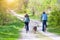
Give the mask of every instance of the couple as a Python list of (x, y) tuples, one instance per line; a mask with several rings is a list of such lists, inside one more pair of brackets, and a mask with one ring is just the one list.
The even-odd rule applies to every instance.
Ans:
[[(47, 23), (46, 25), (47, 19), (47, 15), (44, 11), (42, 15), (41, 14), (42, 26), (42, 31), (45, 32), (46, 31)], [(27, 14), (23, 17), (26, 17), (24, 19), (26, 31), (27, 33), (29, 30), (29, 25), (30, 19), (28, 14)]]

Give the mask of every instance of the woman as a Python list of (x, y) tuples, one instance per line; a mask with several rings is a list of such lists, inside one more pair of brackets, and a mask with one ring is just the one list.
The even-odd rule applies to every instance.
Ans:
[(30, 23), (29, 15), (27, 14), (23, 17), (25, 17), (24, 20), (26, 31), (27, 33), (29, 30), (29, 21)]

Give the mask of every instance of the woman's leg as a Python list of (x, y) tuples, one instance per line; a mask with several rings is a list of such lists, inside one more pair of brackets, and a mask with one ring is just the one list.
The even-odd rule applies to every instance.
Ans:
[(27, 21), (27, 25), (26, 28), (27, 26), (27, 31), (29, 31), (29, 23)]
[(27, 23), (25, 21), (25, 28), (27, 32)]
[(30, 31), (29, 30), (29, 24), (30, 23), (26, 22), (25, 23), (26, 32)]

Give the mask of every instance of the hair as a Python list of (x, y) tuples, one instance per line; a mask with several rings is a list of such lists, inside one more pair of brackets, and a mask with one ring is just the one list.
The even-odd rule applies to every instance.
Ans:
[(45, 14), (45, 12), (42, 13)]
[(27, 15), (26, 13), (25, 17), (29, 17), (28, 13)]

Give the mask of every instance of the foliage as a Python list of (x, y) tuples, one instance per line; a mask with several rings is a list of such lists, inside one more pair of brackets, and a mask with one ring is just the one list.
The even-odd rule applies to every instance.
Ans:
[(0, 25), (4, 25), (9, 23), (9, 22), (13, 20), (13, 18), (11, 14), (7, 12), (8, 8), (8, 5), (6, 1), (4, 0), (0, 0)]
[(40, 20), (39, 16), (37, 15), (32, 16), (34, 15), (30, 15), (30, 18), (36, 20)]
[(41, 12), (49, 9), (49, 7), (54, 8), (55, 4), (56, 4), (57, 0), (52, 0), (54, 1), (50, 0), (29, 0), (28, 6), (29, 10), (34, 11), (32, 9), (34, 8), (36, 15), (38, 11), (39, 15)]
[(57, 9), (55, 10), (50, 13), (49, 20), (49, 25), (54, 26), (59, 26), (60, 24), (60, 10)]
[[(7, 2), (6, 4), (6, 0), (0, 0), (0, 40), (18, 40), (16, 39), (20, 37), (18, 36), (22, 36), (19, 34), (19, 32), (22, 28), (24, 26), (22, 21), (17, 19), (16, 17), (7, 12), (8, 8), (9, 8)], [(14, 9), (13, 6), (12, 8)]]
[(9, 22), (9, 23), (4, 25), (0, 25), (0, 39), (3, 40), (16, 40), (20, 37), (22, 36), (19, 34), (21, 29), (24, 27), (22, 26), (24, 26), (22, 21), (17, 19), (17, 18), (13, 16), (13, 20)]
[(60, 10), (57, 8), (55, 8), (50, 14), (48, 23), (49, 27), (48, 25), (49, 30), (48, 31), (55, 33), (60, 35), (60, 28), (59, 30), (60, 26)]

